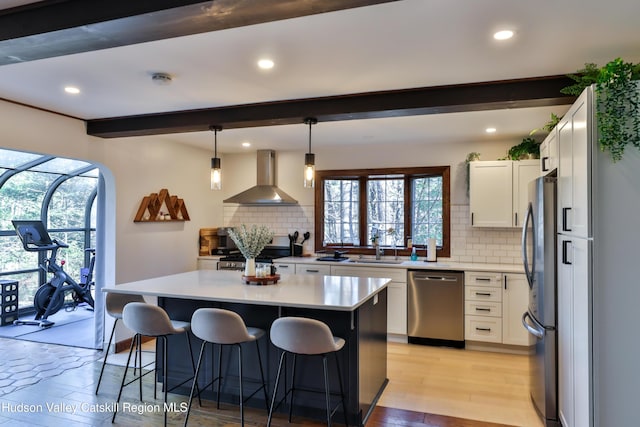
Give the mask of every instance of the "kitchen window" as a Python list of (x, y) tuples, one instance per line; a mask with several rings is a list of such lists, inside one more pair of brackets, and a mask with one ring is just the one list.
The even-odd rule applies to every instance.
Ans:
[[(384, 249), (396, 249), (399, 255), (408, 255), (407, 239), (411, 236), (413, 245), (423, 251), (429, 238), (437, 239), (438, 256), (446, 257), (450, 255), (449, 230), (449, 200), (450, 166), (438, 167), (391, 169), (374, 169), (339, 171), (317, 171), (315, 214), (316, 251), (343, 249), (356, 254), (374, 254), (373, 242), (376, 238)], [(394, 252), (387, 250), (387, 255)]]

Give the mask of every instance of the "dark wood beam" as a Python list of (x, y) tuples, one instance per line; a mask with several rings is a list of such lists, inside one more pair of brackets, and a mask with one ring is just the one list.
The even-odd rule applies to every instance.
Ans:
[(226, 129), (303, 123), (305, 117), (316, 117), (320, 122), (417, 115), (488, 110), (511, 108), (521, 108), (571, 104), (576, 97), (561, 94), (559, 90), (573, 83), (567, 76), (551, 76), (547, 77), (408, 89), (373, 92), (335, 96), (229, 106), (203, 109), (91, 120), (87, 121), (87, 134), (107, 138), (190, 132), (208, 131), (210, 125), (221, 125)]
[(16, 63), (128, 45), (273, 21), (389, 2), (398, 0), (235, 0), (72, 0), (46, 0), (0, 11), (0, 65)]

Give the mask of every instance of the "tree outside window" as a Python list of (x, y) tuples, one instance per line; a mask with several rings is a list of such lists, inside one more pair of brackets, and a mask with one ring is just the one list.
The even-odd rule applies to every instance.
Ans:
[(408, 255), (410, 251), (406, 245), (409, 235), (417, 248), (425, 247), (429, 238), (436, 238), (439, 256), (449, 256), (450, 250), (449, 176), (450, 168), (446, 167), (325, 171), (317, 171), (318, 183), (316, 190), (316, 235), (323, 239), (316, 239), (316, 250), (321, 251), (341, 247), (348, 248), (351, 253), (367, 254), (374, 253), (374, 241), (384, 247), (397, 247), (400, 254)]

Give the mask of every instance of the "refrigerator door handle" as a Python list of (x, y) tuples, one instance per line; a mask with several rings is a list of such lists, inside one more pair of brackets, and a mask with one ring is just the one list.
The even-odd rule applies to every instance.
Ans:
[[(533, 335), (537, 338), (541, 340), (544, 338), (545, 332), (544, 328), (538, 325), (538, 323), (530, 315), (528, 311), (523, 314), (522, 318), (522, 322), (523, 326), (527, 329), (527, 331)], [(533, 324), (534, 325), (530, 325), (526, 318), (530, 319)]]
[[(530, 268), (527, 250), (527, 246), (528, 234), (527, 232), (530, 221), (531, 223), (532, 230), (534, 226), (533, 221), (533, 207), (531, 201), (528, 205), (526, 214), (525, 219), (523, 223), (522, 236), (522, 255), (525, 273), (530, 288), (534, 287), (533, 286), (533, 273), (534, 267), (532, 264)], [(536, 235), (533, 232), (532, 235)], [(536, 257), (532, 261), (533, 263)]]

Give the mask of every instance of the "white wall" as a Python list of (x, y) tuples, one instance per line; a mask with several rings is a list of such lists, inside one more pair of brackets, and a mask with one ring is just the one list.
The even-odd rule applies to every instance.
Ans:
[[(108, 286), (134, 280), (195, 269), (198, 252), (198, 229), (222, 223), (222, 210), (221, 195), (209, 190), (210, 153), (184, 145), (161, 141), (151, 137), (104, 139), (88, 136), (82, 121), (6, 102), (0, 102), (0, 146), (10, 149), (49, 154), (95, 162), (106, 168), (107, 195), (107, 243), (104, 254), (107, 272), (104, 285)], [(171, 194), (184, 199), (192, 221), (163, 223), (132, 223), (142, 197), (166, 187)]]

